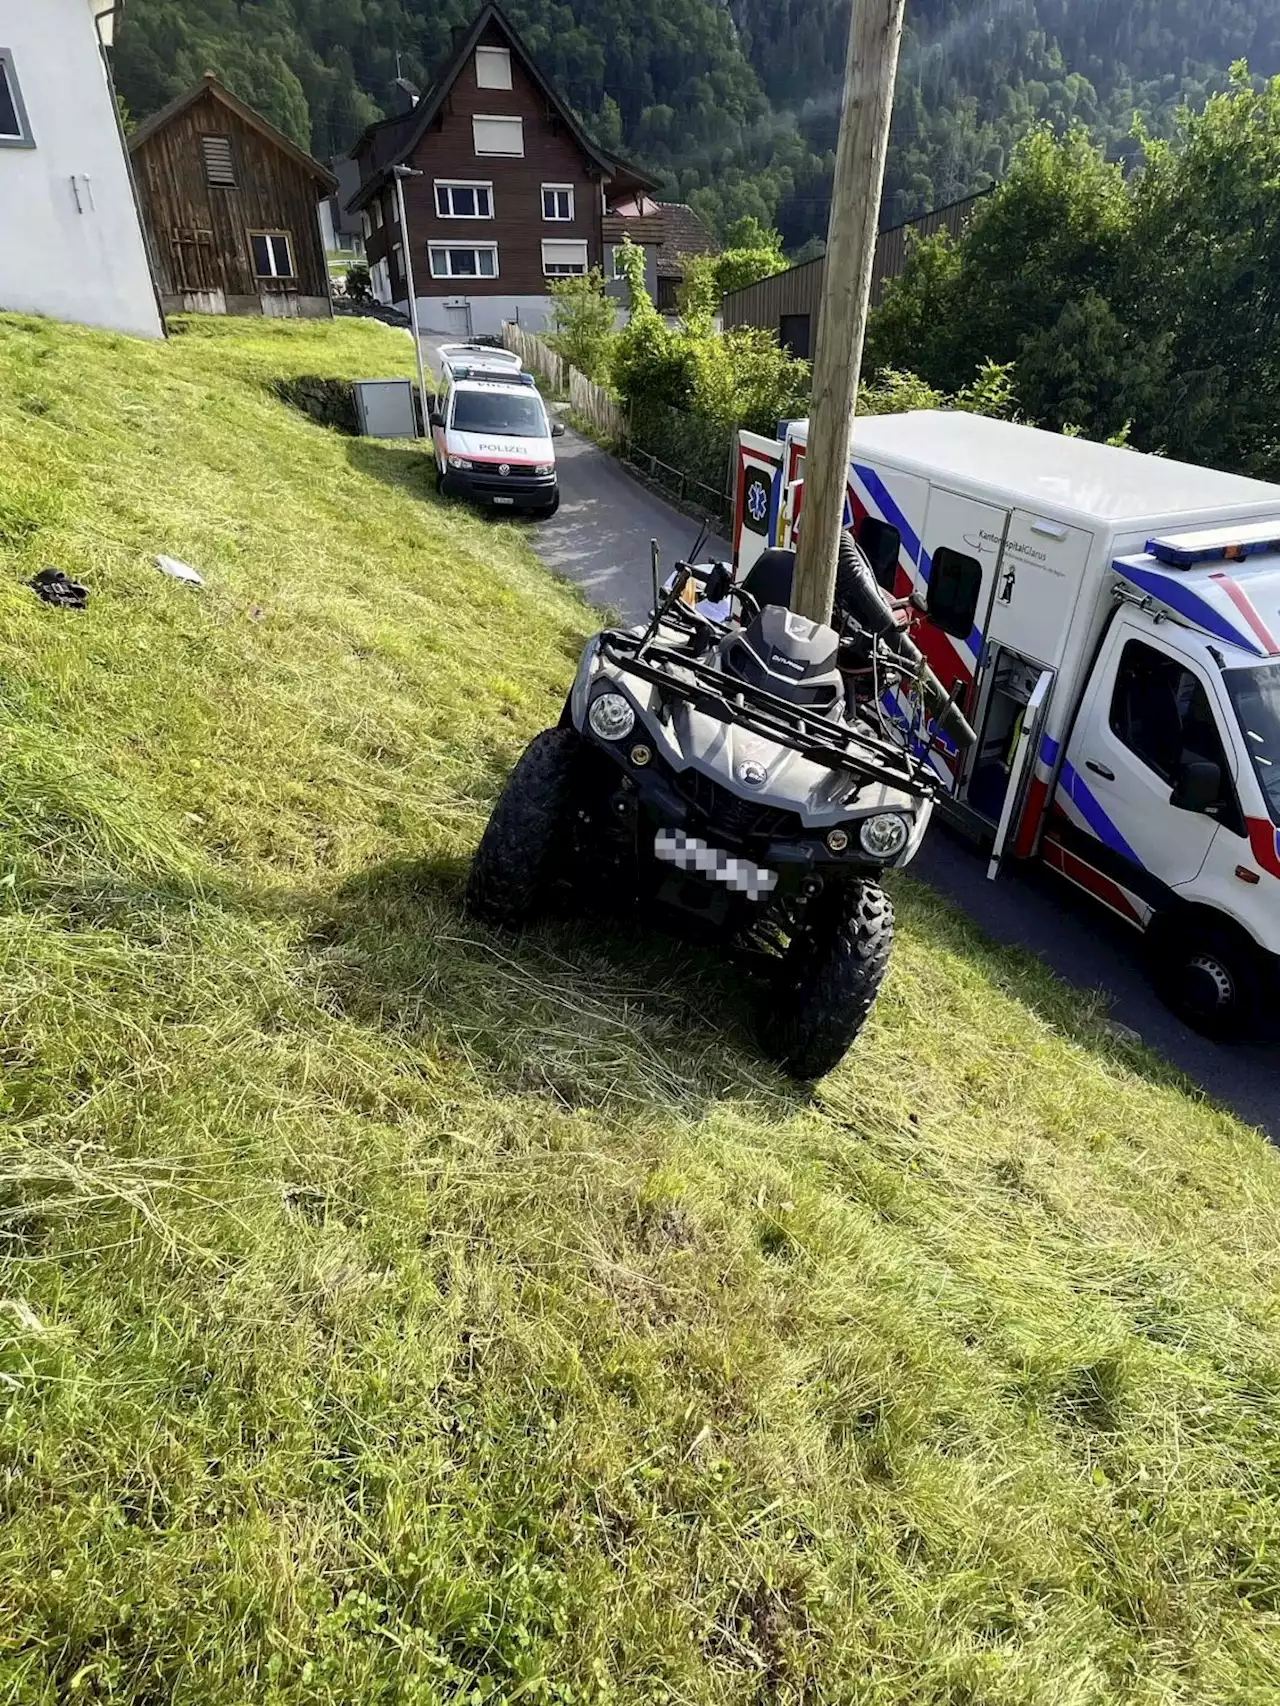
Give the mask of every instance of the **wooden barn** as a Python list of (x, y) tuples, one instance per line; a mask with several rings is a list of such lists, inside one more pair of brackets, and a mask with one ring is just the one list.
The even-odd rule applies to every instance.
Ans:
[(332, 313), (328, 272), (319, 219), (319, 202), (339, 187), (333, 174), (207, 74), (199, 84), (147, 120), (129, 137), (129, 148), (156, 264), (163, 310), (321, 318)]

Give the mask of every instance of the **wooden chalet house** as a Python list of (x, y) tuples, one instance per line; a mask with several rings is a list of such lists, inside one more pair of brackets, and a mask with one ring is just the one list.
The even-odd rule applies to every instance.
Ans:
[(196, 86), (147, 120), (129, 137), (129, 149), (158, 271), (162, 304), (166, 312), (185, 311), (315, 318), (332, 314), (328, 269), (319, 220), (319, 202), (339, 188), (333, 174), (232, 94), (210, 73)]
[[(497, 5), (486, 4), (468, 28), (456, 32), (453, 58), (424, 97), (410, 111), (371, 125), (354, 149), (362, 184), (348, 207), (364, 214), (367, 253), (376, 294), (382, 302), (408, 309), (406, 252), (410, 253), (422, 329), (460, 337), (497, 335), (506, 319), (536, 331), (544, 330), (550, 310), (549, 286), (555, 279), (605, 266), (605, 223), (612, 203), (656, 186), (594, 143), (540, 70)], [(398, 227), (393, 168), (403, 165), (420, 174), (403, 180), (407, 232)], [(636, 235), (652, 245), (661, 233), (638, 229)], [(619, 241), (620, 223), (611, 219), (609, 240)]]

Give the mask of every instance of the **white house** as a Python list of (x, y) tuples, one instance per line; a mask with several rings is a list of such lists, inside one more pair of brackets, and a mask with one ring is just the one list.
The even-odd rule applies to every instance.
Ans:
[(0, 307), (150, 337), (161, 337), (163, 329), (104, 56), (122, 7), (108, 0), (0, 0)]

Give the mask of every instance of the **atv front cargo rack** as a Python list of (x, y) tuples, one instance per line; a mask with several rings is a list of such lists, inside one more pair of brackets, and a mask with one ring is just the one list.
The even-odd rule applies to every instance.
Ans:
[(599, 637), (600, 654), (619, 671), (636, 676), (655, 687), (664, 698), (680, 698), (703, 713), (791, 749), (803, 757), (828, 768), (843, 769), (860, 782), (874, 782), (935, 798), (944, 791), (941, 778), (924, 762), (876, 734), (869, 726), (848, 729), (701, 661), (685, 651), (657, 643), (643, 635), (608, 629)]

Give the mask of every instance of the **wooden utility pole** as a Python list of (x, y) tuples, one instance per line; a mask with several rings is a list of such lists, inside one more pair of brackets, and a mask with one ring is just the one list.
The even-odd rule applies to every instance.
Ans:
[(792, 596), (793, 609), (814, 621), (830, 621), (855, 407), (864, 340), (905, 0), (853, 0), (813, 378), (800, 532)]

